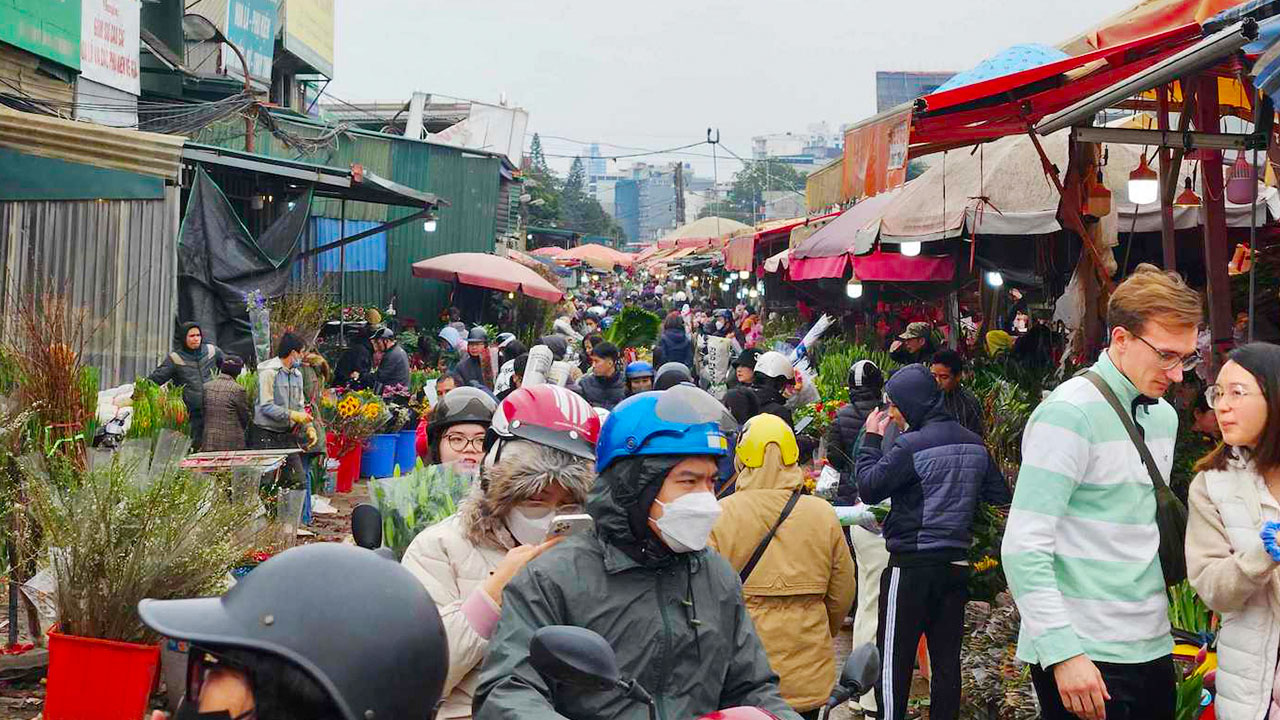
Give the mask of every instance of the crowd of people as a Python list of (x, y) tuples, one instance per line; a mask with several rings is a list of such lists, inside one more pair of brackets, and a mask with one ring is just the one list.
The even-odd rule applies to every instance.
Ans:
[[(362, 717), (377, 705), (439, 698), (438, 718), (649, 717), (644, 703), (622, 690), (584, 691), (541, 676), (530, 659), (530, 640), (541, 626), (570, 625), (594, 630), (613, 647), (621, 673), (652, 693), (660, 717), (689, 718), (731, 706), (757, 706), (781, 718), (816, 718), (835, 685), (833, 639), (851, 614), (854, 644), (874, 643), (883, 667), (875, 691), (851, 702), (868, 717), (905, 718), (920, 638), (929, 648), (931, 718), (958, 718), (961, 700), (961, 648), (975, 517), (981, 504), (1010, 507), (1001, 560), (1021, 620), (1017, 657), (1027, 664), (1043, 718), (1173, 718), (1176, 682), (1165, 587), (1185, 577), (1220, 618), (1216, 711), (1226, 719), (1280, 717), (1280, 347), (1259, 343), (1238, 346), (1209, 384), (1196, 422), (1220, 441), (1199, 463), (1185, 509), (1168, 489), (1179, 417), (1164, 396), (1201, 366), (1202, 298), (1175, 275), (1142, 265), (1109, 297), (1109, 345), (1086, 371), (1062, 383), (1037, 406), (1023, 433), (1023, 462), (1014, 484), (985, 447), (982, 406), (963, 384), (965, 357), (933, 346), (929, 323), (910, 323), (895, 336), (891, 352), (907, 364), (889, 375), (869, 359), (848, 367), (848, 400), (826, 432), (827, 457), (839, 476), (834, 505), (887, 507), (886, 517), (865, 511), (846, 529), (827, 503), (804, 490), (805, 446), (793, 428), (792, 407), (804, 381), (787, 354), (753, 344), (745, 332), (750, 308), (698, 313), (682, 304), (666, 316), (650, 361), (633, 358), (601, 335), (622, 303), (586, 307), (528, 348), (509, 333), (446, 325), (437, 338), (457, 358), (434, 384), (437, 400), (422, 429), (426, 461), (463, 468), (478, 478), (456, 514), (418, 534), (403, 558), (401, 576), (383, 566), (367, 572), (412, 579), (435, 601), (432, 614), (415, 602), (384, 611), (392, 622), (423, 622), (400, 642), (417, 662), (429, 644), (447, 671), (422, 669), (420, 682), (385, 680), (386, 697), (357, 696), (319, 660), (305, 638), (266, 647), (223, 606), (281, 603), (290, 551), (222, 599), (189, 606), (144, 605), (144, 620), (168, 636), (199, 640), (201, 662), (239, 669), (238, 701), (203, 701), (198, 684), (187, 691), (200, 710), (246, 718), (260, 695), (284, 680), (253, 668), (297, 664), (309, 676), (278, 693), (320, 689), (342, 717)], [(268, 446), (306, 423), (303, 348), (286, 337), (260, 383), (249, 442)], [(197, 334), (156, 372), (202, 374), (205, 439), (226, 434), (214, 406), (230, 406), (244, 424), (251, 408), (222, 398), (237, 361), (201, 344)], [(393, 334), (373, 331), (375, 364), (338, 363), (350, 381), (369, 375), (390, 383), (406, 372)], [(725, 337), (732, 352), (722, 369), (709, 363), (702, 337)], [(202, 611), (223, 618), (211, 632), (197, 618)], [(569, 520), (585, 517), (589, 529), (562, 533)], [(372, 554), (333, 561), (386, 563)], [(341, 631), (348, 651), (364, 642)]]

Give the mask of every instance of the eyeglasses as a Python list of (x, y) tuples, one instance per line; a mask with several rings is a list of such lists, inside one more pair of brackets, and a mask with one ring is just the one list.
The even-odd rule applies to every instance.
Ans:
[(1235, 406), (1242, 400), (1249, 397), (1262, 395), (1258, 392), (1254, 392), (1240, 384), (1231, 384), (1225, 390), (1216, 385), (1208, 387), (1204, 394), (1210, 408), (1217, 409), (1221, 401), (1226, 400), (1226, 405)]
[(463, 435), (451, 434), (447, 434), (443, 438), (448, 444), (452, 451), (460, 453), (465, 451), (482, 452), (485, 438), (483, 435), (469, 438)]
[(1158, 349), (1143, 337), (1134, 333), (1130, 333), (1149, 347), (1159, 358), (1159, 367), (1163, 370), (1171, 370), (1180, 365), (1183, 371), (1189, 372), (1195, 369), (1202, 361), (1202, 356), (1198, 350), (1188, 355), (1184, 356), (1177, 353)]
[[(214, 653), (193, 645), (190, 649), (188, 667), (185, 701), (193, 705), (197, 705), (210, 673), (216, 670), (227, 670), (241, 673), (251, 685), (251, 675), (242, 668)], [(232, 720), (247, 720), (255, 716), (255, 710), (252, 709), (230, 719)]]

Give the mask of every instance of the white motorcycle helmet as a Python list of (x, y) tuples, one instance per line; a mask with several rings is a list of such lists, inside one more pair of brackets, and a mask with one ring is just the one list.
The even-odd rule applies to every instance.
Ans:
[(794, 376), (794, 369), (788, 357), (778, 351), (768, 351), (759, 356), (753, 369), (755, 373), (764, 375), (771, 378), (787, 380), (791, 380)]

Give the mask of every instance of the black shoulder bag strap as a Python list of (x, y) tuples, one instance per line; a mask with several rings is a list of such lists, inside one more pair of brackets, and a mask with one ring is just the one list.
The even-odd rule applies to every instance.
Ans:
[(1174, 585), (1186, 578), (1185, 553), (1184, 547), (1187, 512), (1185, 505), (1174, 495), (1161, 475), (1146, 443), (1135, 423), (1116, 395), (1101, 376), (1090, 370), (1079, 373), (1091, 382), (1116, 413), (1126, 430), (1150, 476), (1157, 502), (1157, 521), (1160, 532), (1160, 557), (1162, 569), (1167, 585)]
[(793, 492), (784, 507), (778, 519), (757, 546), (747, 563), (740, 572), (741, 581), (744, 585), (765, 552), (780, 526), (792, 511), (802, 492), (798, 489)]

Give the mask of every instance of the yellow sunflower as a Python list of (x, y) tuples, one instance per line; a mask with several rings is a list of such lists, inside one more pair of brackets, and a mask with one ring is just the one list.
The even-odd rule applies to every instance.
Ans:
[(363, 412), (365, 419), (372, 421), (377, 419), (379, 415), (379, 408), (373, 404), (367, 404), (365, 407)]

